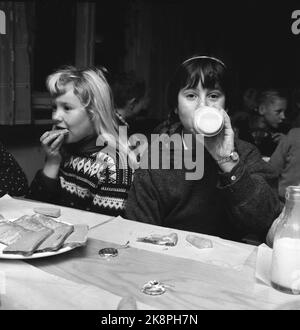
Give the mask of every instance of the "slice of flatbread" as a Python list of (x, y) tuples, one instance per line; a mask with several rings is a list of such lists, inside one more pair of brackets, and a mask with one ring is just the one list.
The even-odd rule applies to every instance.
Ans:
[(51, 217), (56, 218), (60, 217), (61, 213), (61, 212), (60, 208), (50, 207), (38, 207), (33, 209), (35, 213), (36, 213)]
[(68, 236), (72, 233), (74, 229), (73, 225), (67, 224), (44, 215), (40, 214), (36, 214), (32, 216), (32, 220), (38, 222), (44, 226), (53, 230), (55, 232), (41, 244), (38, 249), (39, 252), (54, 251), (55, 251), (59, 249), (63, 246), (64, 242)]
[(24, 216), (14, 221), (16, 223), (22, 226), (27, 229), (35, 231), (39, 231), (43, 230), (47, 228), (52, 230), (52, 235), (46, 238), (38, 248), (36, 252), (56, 251), (61, 248), (64, 243), (65, 239), (73, 232), (73, 226), (53, 219), (47, 216), (40, 214), (35, 214), (31, 216)]
[(37, 247), (46, 239), (51, 235), (52, 231), (51, 229), (46, 229), (38, 231), (37, 232), (24, 229), (24, 230), (18, 239), (12, 243), (7, 246), (3, 251), (4, 254), (21, 254), (25, 256), (29, 256), (36, 252)]
[(76, 247), (85, 245), (87, 241), (88, 234), (89, 228), (87, 225), (82, 225), (78, 224), (80, 225), (74, 225), (74, 230), (67, 238), (64, 243), (64, 246)]
[(40, 231), (45, 229), (49, 227), (44, 226), (38, 219), (30, 215), (24, 215), (14, 221), (14, 225), (15, 224), (19, 225), (26, 229), (34, 231)]
[(31, 216), (32, 220), (32, 221), (37, 222), (44, 226), (48, 228), (54, 229), (62, 225), (68, 226), (72, 227), (72, 225), (67, 224), (63, 222), (56, 220), (48, 216), (47, 216), (40, 214), (35, 214)]
[(26, 229), (12, 222), (8, 221), (4, 220), (6, 221), (0, 221), (0, 243), (7, 245), (11, 244), (18, 240), (21, 237), (22, 233), (26, 232)]
[(52, 251), (56, 251), (62, 247), (66, 239), (73, 231), (73, 226), (67, 225), (62, 224), (61, 226), (57, 227), (54, 229), (54, 233), (43, 242), (39, 247), (37, 251), (40, 252)]

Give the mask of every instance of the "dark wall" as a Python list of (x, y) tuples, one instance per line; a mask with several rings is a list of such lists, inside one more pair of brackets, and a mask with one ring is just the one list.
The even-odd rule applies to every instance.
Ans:
[[(291, 14), (296, 9), (300, 9), (300, 1), (272, 1), (259, 0), (228, 1), (182, 0), (110, 0), (112, 1), (96, 1), (96, 24), (95, 65), (106, 65), (109, 70), (122, 70), (126, 56), (134, 49), (137, 58), (140, 62), (136, 67), (149, 66), (151, 77), (147, 77), (152, 92), (153, 106), (153, 117), (161, 118), (166, 116), (168, 111), (164, 106), (165, 87), (176, 67), (186, 55), (194, 52), (211, 53), (224, 58), (226, 62), (233, 65), (236, 73), (237, 96), (246, 87), (263, 87), (267, 85), (291, 88), (300, 83), (300, 35), (294, 35), (291, 30), (292, 21)], [(57, 67), (63, 64), (74, 64), (75, 46), (75, 2), (55, 0), (36, 2), (36, 19), (33, 85), (33, 90), (44, 90), (45, 77)], [(138, 59), (145, 38), (151, 44), (150, 57)], [(143, 9), (150, 18), (146, 21), (139, 21), (138, 17), (143, 17)], [(128, 35), (128, 25), (131, 25), (132, 34)], [(152, 25), (147, 29), (139, 27), (143, 25)]]
[(33, 64), (32, 73), (32, 83), (34, 91), (45, 91), (45, 80), (48, 75), (60, 67), (66, 65), (75, 65), (75, 36), (76, 26), (75, 22), (76, 12), (76, 2), (56, 0), (50, 1), (35, 1), (34, 6), (28, 7), (35, 12), (30, 18), (31, 33), (34, 40), (33, 45), (32, 60)]
[(169, 76), (173, 73), (175, 68), (185, 55), (196, 52), (213, 54), (222, 57), (234, 70), (236, 78), (237, 97), (241, 94), (242, 90), (248, 87), (264, 87), (268, 86), (292, 88), (300, 82), (300, 35), (294, 35), (291, 30), (292, 20), (291, 16), (293, 11), (300, 8), (300, 2), (286, 1), (273, 2), (260, 0), (228, 1), (195, 1), (191, 0), (181, 1), (164, 0), (160, 2), (150, 1), (153, 5), (153, 30), (155, 31), (153, 40), (152, 75), (152, 83), (156, 91), (155, 96), (160, 98), (158, 105), (162, 103), (164, 88)]

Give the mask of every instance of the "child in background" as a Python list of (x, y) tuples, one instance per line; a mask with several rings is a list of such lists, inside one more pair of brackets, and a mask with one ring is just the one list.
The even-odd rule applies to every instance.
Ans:
[(128, 126), (128, 135), (131, 135), (135, 133), (141, 133), (145, 134), (151, 127), (153, 120), (149, 118), (145, 119), (145, 115), (147, 115), (150, 100), (144, 79), (140, 79), (132, 70), (128, 72), (123, 72), (115, 73), (112, 78), (111, 87), (112, 88), (116, 113), (121, 124)]
[(236, 114), (233, 120), (234, 124), (233, 125), (239, 138), (243, 140), (254, 144), (259, 150), (263, 157), (270, 157), (276, 148), (282, 138), (287, 132), (290, 129), (285, 120), (285, 115), (287, 108), (288, 102), (286, 91), (279, 89), (266, 89), (259, 92), (257, 99), (257, 107), (256, 111), (249, 112), (247, 115), (240, 119)]
[(140, 111), (144, 110), (147, 106), (148, 100), (146, 93), (146, 85), (144, 81), (139, 79), (133, 71), (128, 72), (124, 72), (120, 73), (114, 75), (113, 80), (111, 87), (113, 92), (114, 100), (116, 111), (123, 119), (127, 121), (134, 117), (138, 115)]
[(296, 186), (300, 184), (300, 128), (294, 128), (289, 131), (287, 135), (283, 137), (279, 144), (272, 155), (270, 159), (270, 163), (276, 171), (278, 175), (279, 183), (279, 197), (284, 204), (285, 198), (286, 188), (289, 186)]
[[(133, 171), (124, 160), (127, 156), (127, 139), (123, 142), (118, 133), (118, 126), (113, 105), (112, 93), (102, 70), (98, 69), (84, 69), (80, 70), (73, 67), (67, 67), (49, 76), (47, 80), (47, 87), (53, 99), (53, 113), (52, 118), (55, 124), (52, 131), (45, 132), (40, 139), (46, 154), (46, 161), (43, 169), (37, 173), (31, 185), (29, 197), (35, 199), (90, 211), (111, 215), (117, 215), (122, 214), (127, 196), (127, 192), (131, 184)], [(111, 153), (107, 151), (109, 147), (115, 152)], [(101, 140), (106, 143), (98, 145)]]

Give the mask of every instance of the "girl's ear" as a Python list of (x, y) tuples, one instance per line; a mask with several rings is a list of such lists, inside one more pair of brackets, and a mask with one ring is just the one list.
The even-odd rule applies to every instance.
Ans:
[(88, 112), (90, 120), (94, 120), (95, 116), (95, 113), (93, 109), (89, 109)]
[(174, 111), (175, 114), (178, 115), (178, 108), (176, 107)]

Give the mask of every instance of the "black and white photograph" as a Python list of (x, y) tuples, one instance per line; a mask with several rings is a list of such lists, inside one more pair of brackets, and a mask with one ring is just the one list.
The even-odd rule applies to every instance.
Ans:
[(0, 1), (0, 310), (56, 310), (95, 311), (89, 322), (90, 328), (135, 327), (146, 325), (200, 326), (200, 310), (300, 310), (300, 1), (232, 0), (99, 0), (95, 1), (33, 0), (29, 1)]

